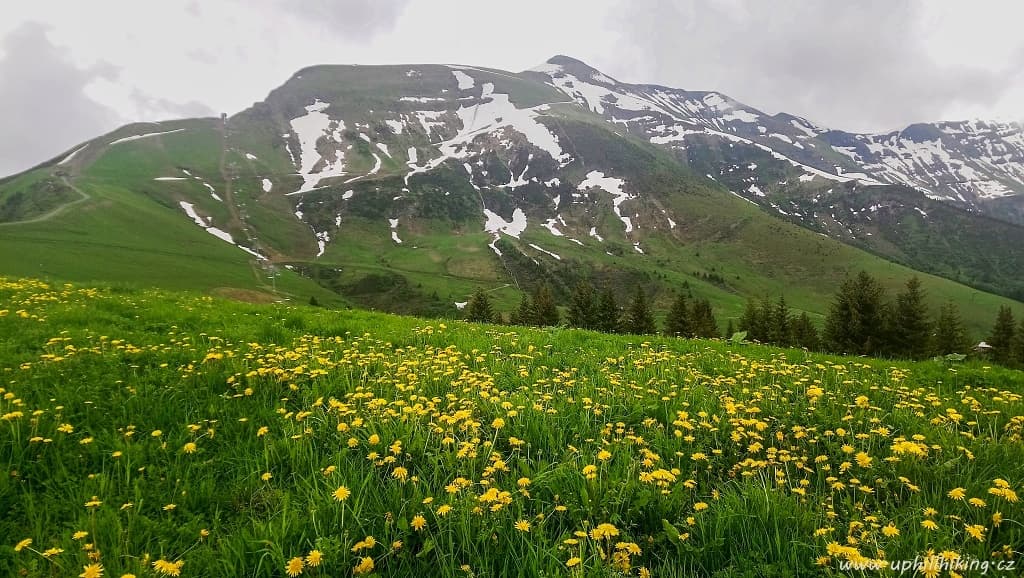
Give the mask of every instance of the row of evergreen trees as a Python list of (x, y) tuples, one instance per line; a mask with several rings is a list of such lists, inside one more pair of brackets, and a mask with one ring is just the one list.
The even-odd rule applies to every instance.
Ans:
[[(608, 288), (598, 291), (590, 283), (582, 282), (575, 287), (568, 305), (567, 320), (568, 326), (610, 333), (653, 334), (658, 332), (654, 314), (641, 287), (637, 288), (631, 303), (625, 307), (620, 306), (613, 291)], [(664, 333), (671, 336), (708, 338), (720, 336), (718, 325), (709, 301), (705, 299), (694, 299), (687, 293), (680, 292), (677, 296), (665, 318)], [(510, 314), (508, 322), (515, 325), (544, 326), (560, 325), (562, 319), (551, 286), (541, 285), (530, 295), (524, 294), (518, 308)], [(501, 313), (494, 310), (486, 293), (481, 289), (477, 289), (466, 306), (466, 318), (471, 321), (503, 323), (505, 319)]]
[[(776, 301), (749, 301), (736, 329), (745, 332), (747, 339), (764, 343), (838, 353), (922, 359), (933, 356), (968, 352), (972, 346), (956, 304), (946, 303), (933, 315), (927, 305), (927, 297), (918, 278), (913, 276), (892, 301), (888, 298), (885, 287), (864, 271), (845, 281), (837, 291), (820, 334), (807, 313), (795, 314), (782, 296)], [(654, 315), (642, 287), (637, 287), (632, 303), (622, 308), (610, 288), (598, 290), (584, 281), (573, 290), (567, 309), (568, 326), (611, 333), (652, 334), (659, 332)], [(721, 336), (711, 305), (706, 299), (694, 299), (687, 290), (678, 293), (666, 314), (662, 333), (672, 336), (708, 338)], [(1024, 319), (1017, 325), (1010, 307), (1002, 307), (988, 341), (993, 361), (1010, 366), (1024, 366)], [(524, 294), (520, 304), (506, 321), (515, 325), (554, 326), (562, 322), (558, 304), (549, 285), (541, 285), (530, 295)], [(507, 319), (493, 308), (485, 292), (479, 288), (467, 303), (466, 314), (469, 321), (504, 323)], [(731, 320), (724, 336), (731, 337), (735, 331)]]

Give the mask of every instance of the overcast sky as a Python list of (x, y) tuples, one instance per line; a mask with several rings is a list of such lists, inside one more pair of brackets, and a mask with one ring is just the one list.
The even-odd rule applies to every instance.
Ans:
[(867, 132), (889, 131), (917, 121), (971, 118), (1024, 119), (1024, 0), (869, 0), (845, 1), (801, 0), (520, 0), (515, 3), (467, 2), (460, 0), (108, 0), (49, 0), (5, 4), (0, 25), (0, 176), (22, 170), (126, 122), (236, 112), (261, 99), (300, 67), (321, 63), (467, 63), (517, 71), (529, 68), (558, 53), (573, 56), (623, 81), (655, 83), (695, 90), (718, 90), (767, 113), (790, 112), (834, 128)]

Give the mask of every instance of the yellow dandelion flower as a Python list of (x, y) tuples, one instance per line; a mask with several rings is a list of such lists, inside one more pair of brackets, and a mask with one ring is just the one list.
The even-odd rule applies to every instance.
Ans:
[(970, 536), (979, 541), (983, 541), (985, 533), (987, 529), (981, 525), (966, 525), (965, 530)]
[(19, 552), (33, 543), (33, 540), (30, 538), (26, 538), (17, 543), (14, 547), (14, 552)]
[(345, 486), (339, 486), (333, 493), (333, 499), (339, 502), (343, 502), (349, 498), (352, 492)]
[(83, 567), (83, 572), (79, 576), (79, 578), (102, 578), (104, 570), (101, 564), (97, 563), (93, 563)]
[(963, 500), (966, 495), (966, 489), (959, 487), (950, 490), (947, 494), (947, 496), (955, 500)]
[(417, 531), (421, 531), (426, 525), (426, 519), (422, 515), (416, 514), (418, 515), (414, 516), (410, 524), (413, 529)]
[(357, 565), (353, 569), (353, 575), (360, 575), (367, 574), (373, 571), (374, 567), (374, 563), (373, 558), (369, 557), (363, 557)]
[(529, 532), (531, 528), (531, 524), (525, 520), (520, 520), (514, 523), (514, 527), (521, 532)]
[(305, 560), (306, 565), (310, 567), (315, 567), (319, 566), (322, 561), (322, 553), (318, 550), (314, 549), (309, 552)]
[(164, 559), (159, 559), (151, 564), (157, 573), (162, 575), (176, 577), (181, 575), (182, 568), (184, 564), (184, 561), (171, 562)]
[(293, 577), (301, 575), (304, 567), (304, 560), (300, 555), (289, 560), (286, 565), (285, 570), (289, 577)]

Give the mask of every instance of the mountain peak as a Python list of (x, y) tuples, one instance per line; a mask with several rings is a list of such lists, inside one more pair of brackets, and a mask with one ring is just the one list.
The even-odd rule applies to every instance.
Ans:
[(550, 75), (562, 73), (570, 75), (580, 79), (610, 85), (618, 84), (618, 81), (606, 75), (597, 69), (578, 59), (565, 55), (555, 55), (542, 64), (530, 70), (538, 72)]

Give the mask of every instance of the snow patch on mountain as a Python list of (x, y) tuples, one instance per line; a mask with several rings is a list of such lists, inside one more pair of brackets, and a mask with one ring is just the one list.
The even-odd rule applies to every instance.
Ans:
[(330, 105), (317, 99), (314, 103), (305, 107), (307, 114), (291, 120), (290, 125), (299, 142), (301, 164), (298, 171), (303, 180), (303, 185), (296, 193), (306, 192), (314, 189), (321, 180), (344, 175), (344, 152), (336, 145), (331, 153), (333, 159), (319, 154), (317, 145), (322, 138), (339, 146), (342, 141), (342, 133), (345, 129), (345, 121), (331, 119), (324, 111)]
[(529, 246), (534, 249), (550, 256), (557, 260), (561, 260), (561, 256), (555, 253), (545, 249), (535, 244), (531, 243), (530, 242)]
[(602, 189), (612, 195), (613, 199), (613, 210), (618, 217), (623, 223), (627, 234), (633, 231), (633, 225), (630, 218), (622, 214), (621, 209), (621, 204), (625, 201), (634, 198), (623, 190), (623, 186), (626, 182), (621, 179), (605, 176), (604, 172), (596, 171), (590, 171), (586, 176), (585, 180), (578, 185), (578, 190), (583, 191), (593, 187)]
[(108, 146), (152, 137), (185, 131), (185, 127), (173, 130), (158, 132), (147, 133), (139, 135), (130, 136), (111, 141)]
[(475, 85), (475, 82), (473, 78), (461, 70), (457, 70), (453, 69), (452, 72), (458, 84), (459, 91), (472, 89)]

